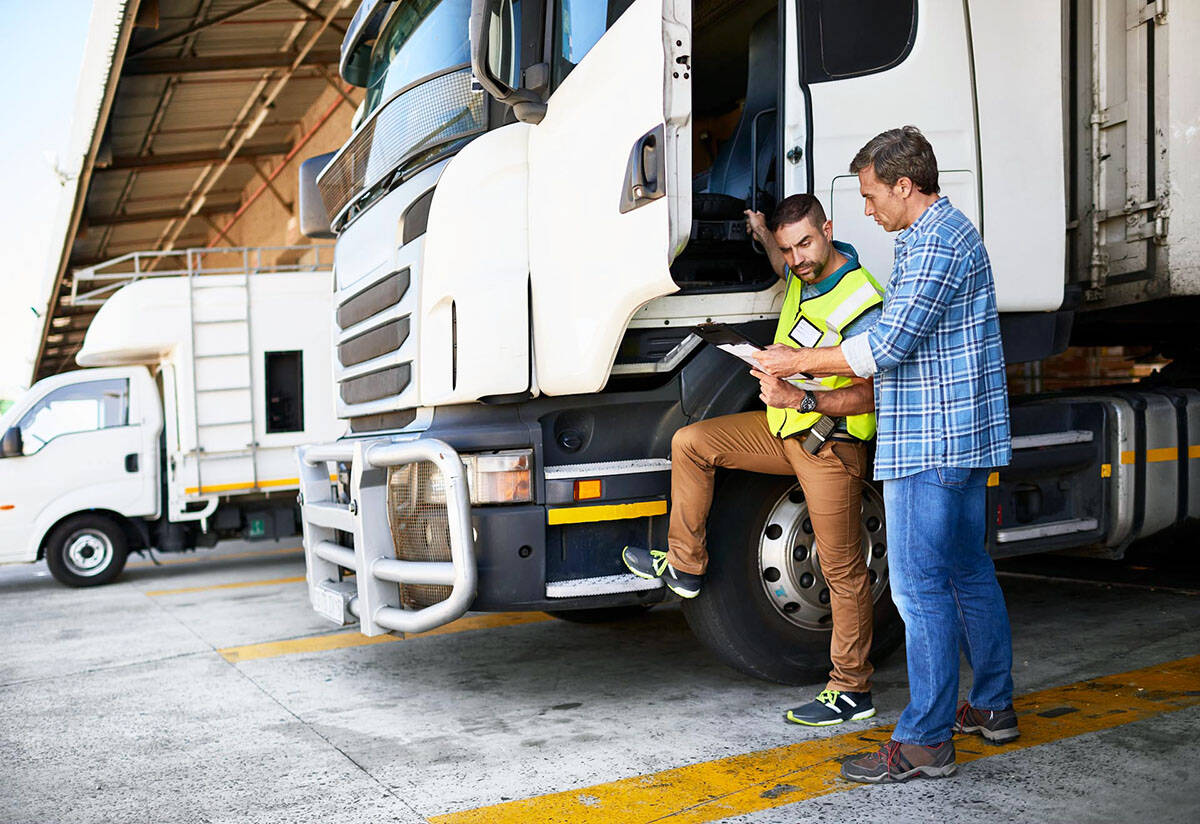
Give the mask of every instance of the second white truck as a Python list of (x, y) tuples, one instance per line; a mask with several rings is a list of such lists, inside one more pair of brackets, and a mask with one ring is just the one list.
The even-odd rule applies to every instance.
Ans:
[(341, 430), (330, 399), (330, 271), (254, 274), (227, 267), (228, 275), (145, 277), (113, 292), (92, 321), (76, 360), (85, 368), (45, 378), (30, 388), (0, 419), (0, 563), (46, 561), (55, 579), (72, 587), (108, 583), (120, 574), (131, 551), (148, 548), (170, 553), (213, 544), (222, 538), (271, 539), (298, 533), (294, 447), (315, 439), (336, 437)]

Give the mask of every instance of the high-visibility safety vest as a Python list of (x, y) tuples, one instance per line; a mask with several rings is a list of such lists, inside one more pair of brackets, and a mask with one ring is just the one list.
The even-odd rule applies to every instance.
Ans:
[[(804, 283), (798, 278), (790, 277), (774, 340), (778, 344), (790, 345), (794, 348), (836, 346), (842, 342), (844, 329), (864, 313), (883, 303), (883, 289), (864, 267), (845, 272), (833, 288), (821, 295), (805, 300), (800, 299)], [(783, 438), (808, 430), (822, 415), (818, 412), (802, 413), (797, 410), (767, 407), (769, 429), (777, 436)], [(862, 440), (868, 440), (876, 435), (875, 413), (846, 416), (846, 424), (849, 434)], [(851, 385), (852, 378), (832, 376), (821, 379), (821, 383), (830, 389)]]

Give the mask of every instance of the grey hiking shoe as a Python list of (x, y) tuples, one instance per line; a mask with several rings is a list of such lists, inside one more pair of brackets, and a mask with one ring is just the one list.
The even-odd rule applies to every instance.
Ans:
[(626, 546), (622, 552), (622, 558), (626, 567), (636, 576), (651, 580), (661, 578), (668, 588), (680, 597), (689, 599), (698, 596), (703, 576), (684, 572), (677, 570), (668, 563), (666, 551)]
[(863, 783), (888, 783), (901, 782), (918, 777), (938, 778), (951, 776), (956, 772), (955, 751), (952, 739), (933, 746), (906, 744), (890, 739), (878, 751), (853, 758), (844, 762), (841, 769), (841, 776), (848, 780)]
[(973, 708), (968, 702), (963, 702), (958, 709), (955, 728), (957, 732), (980, 735), (991, 744), (1003, 744), (1018, 738), (1020, 734), (1016, 714), (1011, 707), (998, 711)]
[(816, 699), (808, 703), (788, 710), (785, 715), (785, 720), (792, 723), (808, 726), (831, 726), (848, 721), (863, 720), (873, 717), (876, 713), (870, 692), (843, 692), (826, 688), (819, 694)]

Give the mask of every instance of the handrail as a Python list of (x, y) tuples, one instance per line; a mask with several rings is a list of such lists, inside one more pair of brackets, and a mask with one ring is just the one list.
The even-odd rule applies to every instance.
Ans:
[[(64, 302), (74, 306), (98, 306), (122, 286), (146, 278), (156, 278), (176, 276), (264, 274), (316, 271), (332, 269), (334, 244), (305, 244), (297, 245), (227, 247), (192, 247), (174, 250), (146, 250), (130, 252), (100, 263), (74, 270), (70, 294)], [(183, 263), (182, 267), (157, 268), (153, 263), (176, 257)], [(206, 258), (234, 255), (238, 262), (231, 266), (228, 260), (206, 264)], [(296, 253), (295, 262), (279, 263), (280, 256), (291, 257), (290, 253)], [(276, 262), (266, 262), (269, 256)]]

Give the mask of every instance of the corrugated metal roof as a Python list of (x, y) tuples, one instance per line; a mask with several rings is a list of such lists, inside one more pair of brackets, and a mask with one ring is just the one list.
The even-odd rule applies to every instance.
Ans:
[[(132, 0), (127, 0), (114, 52), (116, 63), (108, 81), (116, 87), (110, 103), (94, 118), (99, 138), (80, 178), (75, 212), (65, 232), (63, 250), (34, 368), (34, 380), (73, 367), (77, 340), (52, 337), (72, 316), (71, 329), (85, 327), (88, 314), (69, 306), (71, 270), (133, 250), (182, 248), (207, 241), (215, 216), (237, 211), (242, 192), (257, 174), (252, 161), (276, 166), (297, 140), (301, 118), (336, 79), (339, 44), (357, 3), (346, 0)], [(189, 214), (201, 196), (204, 204), (196, 214)]]

